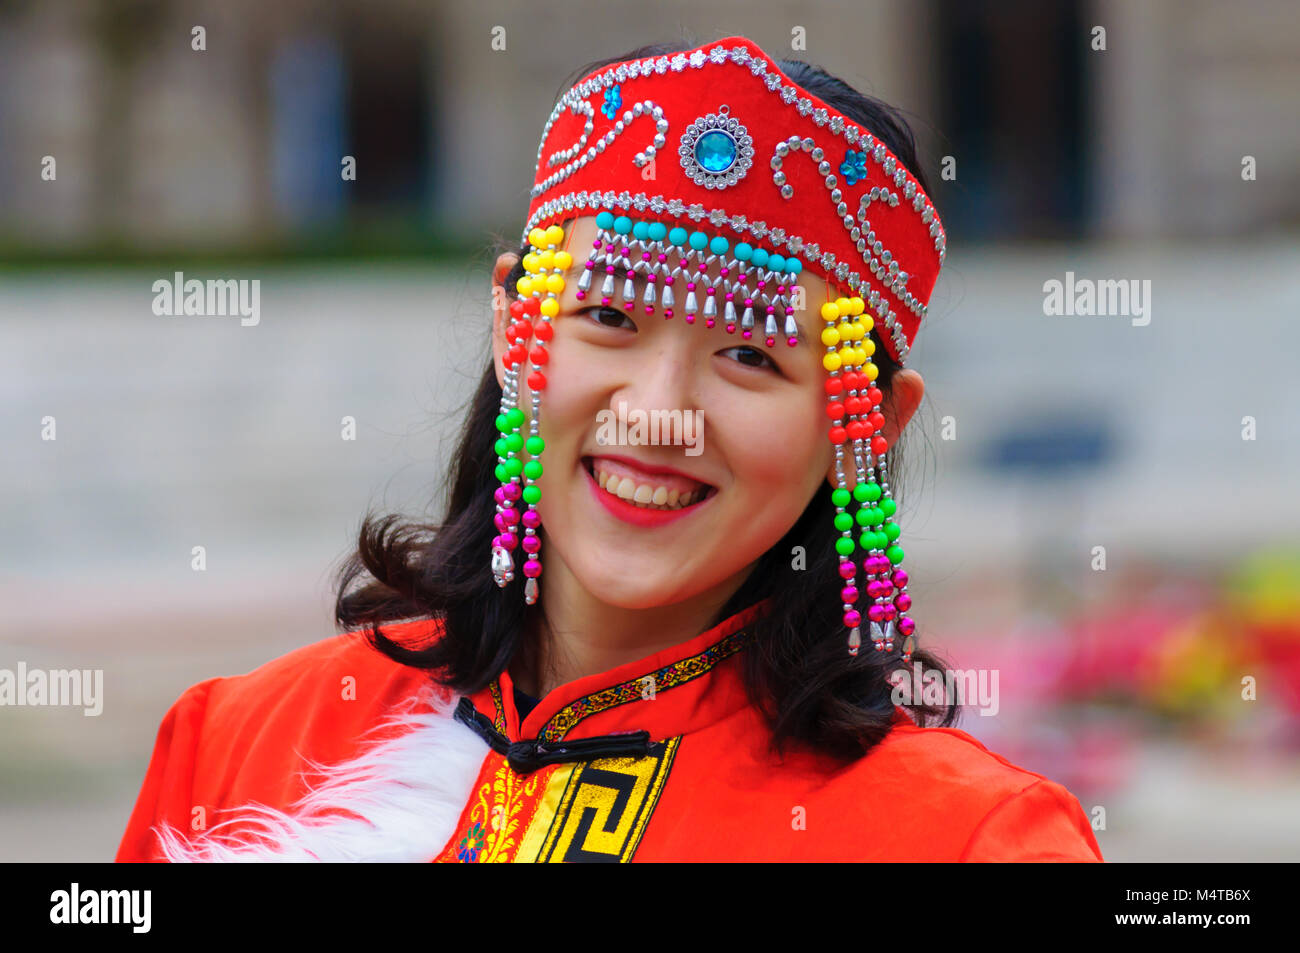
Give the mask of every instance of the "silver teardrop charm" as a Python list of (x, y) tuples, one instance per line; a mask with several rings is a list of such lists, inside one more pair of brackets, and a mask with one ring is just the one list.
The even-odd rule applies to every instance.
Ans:
[(662, 305), (665, 310), (671, 310), (675, 305), (673, 289), (671, 284), (665, 284), (662, 296)]
[(851, 630), (848, 640), (849, 651), (851, 655), (857, 656), (861, 643), (861, 636), (860, 627), (856, 626)]
[(708, 292), (705, 297), (705, 302), (703, 311), (703, 315), (706, 319), (711, 318), (716, 318), (717, 314), (716, 295)]
[(538, 595), (538, 585), (536, 577), (531, 577), (527, 579), (525, 586), (525, 600), (528, 605), (532, 605), (536, 603)]
[(593, 269), (584, 269), (584, 270), (577, 283), (577, 289), (586, 293), (590, 288)]
[(747, 305), (743, 313), (741, 321), (741, 326), (742, 330), (752, 330), (755, 323), (755, 318), (752, 305)]
[(766, 317), (765, 324), (765, 337), (774, 338), (778, 330), (774, 314), (769, 312)]
[(623, 299), (625, 303), (630, 303), (635, 300), (635, 285), (633, 277), (630, 273), (625, 281), (623, 292)]
[(737, 316), (733, 299), (727, 298), (724, 308), (724, 321), (728, 327), (734, 327), (737, 321)]
[(653, 307), (656, 299), (656, 290), (657, 286), (655, 282), (651, 281), (647, 281), (641, 302), (648, 307)]
[(695, 314), (698, 309), (696, 296), (693, 289), (688, 291), (685, 302), (684, 311), (688, 314)]
[(605, 278), (602, 284), (601, 295), (604, 298), (611, 298), (614, 291), (614, 274), (611, 272), (606, 274)]

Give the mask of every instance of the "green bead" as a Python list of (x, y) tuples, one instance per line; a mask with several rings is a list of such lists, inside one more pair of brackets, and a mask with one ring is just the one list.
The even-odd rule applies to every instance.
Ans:
[(892, 564), (896, 565), (902, 562), (904, 557), (904, 553), (902, 548), (896, 545), (891, 545), (886, 551), (886, 555)]
[(523, 462), (517, 458), (513, 458), (508, 460), (504, 464), (509, 477), (515, 477), (519, 476), (523, 469)]
[(871, 502), (874, 502), (880, 498), (882, 493), (879, 483), (871, 482), (864, 485), (866, 489), (866, 499)]
[(885, 523), (883, 532), (889, 542), (896, 541), (901, 532), (900, 525), (893, 521)]
[(868, 514), (868, 510), (863, 507), (859, 507), (855, 514), (855, 519), (859, 526), (865, 526), (869, 525)]
[(523, 439), (521, 435), (515, 431), (506, 436), (505, 440), (510, 451), (517, 453), (523, 447)]
[(507, 456), (509, 450), (506, 439), (503, 437), (494, 442), (494, 449), (497, 456), (502, 457)]
[(871, 532), (864, 532), (859, 536), (858, 545), (865, 551), (877, 548), (874, 541), (875, 534)]
[(509, 477), (504, 464), (498, 464), (495, 468), (495, 475), (499, 483), (503, 484), (509, 481)]
[(543, 467), (539, 461), (535, 460), (530, 460), (523, 466), (523, 472), (526, 477), (531, 480), (536, 480), (542, 475)]
[(526, 446), (529, 454), (533, 456), (538, 456), (545, 450), (545, 441), (539, 436), (534, 435), (528, 438)]
[(866, 488), (867, 484), (860, 482), (855, 485), (853, 492), (854, 498), (860, 503), (867, 502), (868, 500)]
[(891, 517), (895, 514), (897, 507), (896, 502), (892, 499), (885, 499), (880, 503), (880, 507), (886, 517)]
[(873, 543), (872, 548), (877, 549), (884, 549), (890, 542), (886, 533), (877, 530), (872, 532)]
[(834, 519), (834, 524), (837, 530), (841, 532), (846, 531), (851, 529), (853, 525), (853, 519), (848, 513), (838, 513)]
[(836, 488), (832, 494), (832, 501), (835, 506), (840, 507), (847, 506), (851, 498), (849, 491), (843, 488)]
[(499, 414), (495, 419), (495, 427), (502, 433), (506, 433), (512, 429), (509, 423), (507, 415)]
[(844, 556), (849, 556), (853, 555), (854, 549), (854, 541), (850, 538), (839, 537), (835, 542), (835, 547), (838, 554)]
[(534, 485), (524, 487), (522, 493), (522, 498), (526, 503), (535, 504), (540, 500), (541, 492), (539, 487)]
[(518, 428), (525, 421), (525, 415), (521, 409), (516, 407), (511, 409), (505, 414), (510, 425), (510, 429)]
[(885, 517), (881, 508), (877, 506), (869, 507), (869, 520), (872, 526), (877, 525), (884, 521)]

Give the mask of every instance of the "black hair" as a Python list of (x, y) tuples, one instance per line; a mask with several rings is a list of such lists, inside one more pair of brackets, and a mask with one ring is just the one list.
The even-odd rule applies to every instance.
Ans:
[[(365, 515), (357, 548), (339, 570), (335, 620), (345, 629), (369, 625), (368, 640), (379, 651), (399, 663), (424, 668), (443, 685), (466, 696), (481, 690), (502, 672), (525, 643), (533, 620), (523, 598), (522, 572), (504, 590), (497, 587), (486, 563), (495, 531), (495, 426), (502, 392), (490, 359), (472, 398), (448, 475), (446, 516), (440, 524), (411, 521), (397, 515)], [(829, 489), (823, 485), (785, 536), (761, 556), (747, 579), (710, 623), (708, 629), (775, 592), (772, 609), (748, 626), (749, 643), (740, 654), (742, 676), (750, 702), (761, 711), (771, 730), (770, 746), (779, 756), (791, 742), (844, 761), (859, 758), (888, 734), (894, 711), (889, 673), (901, 666), (899, 652), (876, 652), (867, 638), (858, 656), (849, 656), (842, 622), (834, 507)], [(862, 94), (816, 65), (784, 58), (777, 64), (796, 83), (875, 134), (929, 192), (909, 125), (892, 106)], [(379, 632), (379, 623), (412, 618), (440, 618), (442, 637), (423, 644), (402, 644)], [(670, 54), (694, 48), (698, 43), (682, 41), (649, 45), (581, 67), (560, 91), (595, 70), (621, 61)], [(919, 725), (954, 725), (960, 709), (950, 698), (940, 704), (910, 704), (907, 710)], [(872, 330), (879, 386), (891, 400), (891, 383), (899, 368)], [(947, 668), (943, 660), (921, 648), (912, 655), (923, 671)], [(898, 497), (901, 455), (896, 447), (890, 450), (891, 491)], [(509, 294), (525, 270), (518, 262), (503, 283)], [(804, 547), (806, 568), (793, 569), (791, 555), (794, 546)], [(351, 586), (366, 573), (373, 578), (352, 592)], [(498, 240), (498, 251), (517, 249)]]

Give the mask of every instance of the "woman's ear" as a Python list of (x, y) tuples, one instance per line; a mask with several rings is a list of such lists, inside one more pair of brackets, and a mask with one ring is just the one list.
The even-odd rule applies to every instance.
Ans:
[[(903, 430), (918, 409), (924, 394), (924, 382), (920, 374), (913, 369), (905, 368), (896, 372), (880, 409), (886, 420), (881, 432), (890, 447), (894, 446)], [(852, 464), (852, 456), (849, 452), (846, 456), (845, 476), (850, 490), (855, 484), (855, 470)], [(827, 481), (833, 487), (837, 486), (833, 459), (827, 473)]]
[(502, 359), (508, 347), (505, 333), (510, 321), (509, 308), (511, 299), (505, 286), (507, 276), (519, 261), (518, 255), (510, 252), (500, 254), (495, 264), (492, 277), (492, 306), (493, 320), (492, 333), (494, 366), (499, 385), (504, 387), (504, 370)]

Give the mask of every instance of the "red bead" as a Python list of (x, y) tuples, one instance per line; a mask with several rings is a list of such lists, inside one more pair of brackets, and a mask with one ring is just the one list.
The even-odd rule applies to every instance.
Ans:
[(872, 453), (878, 456), (886, 453), (888, 449), (888, 443), (883, 436), (878, 435), (871, 438), (871, 447)]
[(530, 359), (534, 365), (545, 365), (549, 358), (547, 350), (542, 347), (534, 347), (529, 352)]
[(843, 417), (845, 412), (845, 405), (838, 402), (831, 402), (826, 405), (826, 415), (832, 419), (838, 419)]
[(857, 440), (865, 437), (864, 428), (863, 424), (859, 421), (849, 421), (846, 429), (850, 439)]
[(883, 398), (883, 393), (879, 388), (872, 386), (867, 390), (867, 398), (874, 407), (880, 404)]
[(531, 297), (524, 302), (524, 313), (531, 316), (536, 316), (540, 314), (540, 299)]
[(524, 314), (524, 304), (522, 300), (516, 299), (510, 303), (509, 312), (515, 319), (521, 318)]
[(526, 340), (533, 335), (533, 327), (531, 321), (520, 321), (518, 327), (517, 332), (519, 339)]
[(861, 398), (855, 397), (851, 397), (845, 400), (845, 410), (851, 415), (857, 416), (863, 413), (862, 402)]
[(512, 359), (515, 364), (520, 364), (525, 360), (527, 352), (523, 346), (518, 344), (510, 349)]
[(541, 391), (545, 389), (547, 381), (544, 375), (539, 371), (530, 374), (526, 380), (531, 390), (536, 391)]
[(518, 334), (516, 326), (513, 324), (507, 327), (505, 334), (508, 343), (512, 345), (516, 343)]
[(872, 431), (878, 431), (882, 429), (885, 423), (884, 415), (878, 411), (868, 414), (867, 421)]
[(847, 433), (844, 427), (837, 426), (830, 428), (829, 436), (832, 443), (837, 445), (844, 444), (847, 438)]
[(534, 332), (538, 341), (545, 342), (552, 340), (553, 334), (553, 326), (548, 322), (539, 322), (534, 328)]
[(824, 385), (827, 396), (837, 396), (843, 392), (844, 388), (844, 382), (839, 378), (830, 378), (826, 380)]

